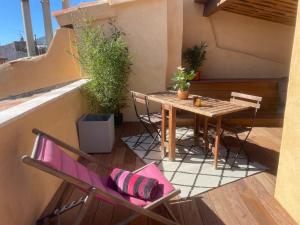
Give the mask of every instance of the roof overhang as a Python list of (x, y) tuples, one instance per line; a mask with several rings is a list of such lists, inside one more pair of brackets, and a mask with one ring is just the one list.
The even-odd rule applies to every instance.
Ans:
[(223, 10), (252, 17), (266, 20), (270, 21), (284, 24), (294, 26), (296, 21), (297, 9), (298, 0), (237, 0), (195, 0), (195, 2), (205, 4), (204, 16), (209, 16), (220, 10)]

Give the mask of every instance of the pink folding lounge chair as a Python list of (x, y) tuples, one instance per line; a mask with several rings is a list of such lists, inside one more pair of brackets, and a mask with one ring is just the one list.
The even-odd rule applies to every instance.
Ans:
[[(181, 190), (176, 190), (168, 180), (164, 176), (154, 163), (151, 163), (133, 172), (135, 173), (158, 180), (161, 189), (156, 198), (152, 201), (146, 201), (122, 194), (110, 188), (108, 184), (108, 177), (101, 177), (91, 170), (68, 155), (64, 150), (67, 150), (78, 155), (92, 163), (99, 165), (102, 165), (97, 159), (43, 132), (33, 128), (33, 131), (37, 136), (31, 157), (26, 155), (22, 157), (22, 162), (51, 174), (64, 180), (69, 183), (74, 185), (87, 194), (77, 205), (81, 205), (80, 211), (74, 224), (79, 225), (83, 218), (93, 198), (105, 201), (111, 204), (123, 206), (135, 212), (126, 219), (116, 224), (126, 224), (141, 215), (147, 216), (154, 220), (161, 222), (164, 224), (180, 224), (170, 209), (168, 202), (169, 199), (179, 194)], [(164, 217), (150, 210), (162, 204), (165, 207), (172, 219)], [(108, 167), (103, 164), (104, 169)], [(56, 211), (56, 215), (61, 213)]]

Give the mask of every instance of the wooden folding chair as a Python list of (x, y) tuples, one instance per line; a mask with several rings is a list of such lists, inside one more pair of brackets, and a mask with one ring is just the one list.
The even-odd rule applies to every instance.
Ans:
[[(176, 190), (172, 185), (163, 175), (154, 163), (151, 163), (133, 172), (141, 175), (157, 179), (161, 188), (160, 194), (152, 201), (147, 201), (128, 196), (120, 193), (112, 189), (108, 184), (108, 178), (101, 177), (91, 170), (68, 155), (64, 150), (67, 150), (87, 160), (92, 163), (108, 168), (106, 165), (102, 165), (97, 159), (43, 132), (33, 128), (33, 131), (37, 136), (31, 156), (24, 155), (21, 160), (27, 164), (64, 180), (69, 183), (77, 187), (85, 192), (86, 196), (76, 203), (66, 208), (71, 208), (76, 205), (81, 205), (80, 210), (74, 224), (79, 225), (88, 209), (93, 199), (102, 200), (114, 205), (123, 206), (135, 212), (126, 219), (116, 224), (120, 225), (128, 223), (141, 215), (149, 217), (164, 224), (180, 224), (170, 209), (168, 202), (169, 199), (176, 196), (180, 193), (180, 190)], [(156, 206), (163, 205), (166, 209), (172, 219), (167, 218), (152, 211)], [(56, 210), (56, 213), (51, 215), (57, 215), (65, 210)]]
[[(150, 112), (149, 105), (149, 103), (147, 95), (137, 92), (131, 91), (132, 101), (133, 99), (133, 104), (136, 116), (141, 125), (142, 129), (143, 130), (139, 132), (139, 134), (138, 138), (133, 146), (134, 147), (136, 147), (144, 141), (142, 140), (141, 140), (145, 131), (146, 132), (152, 137), (152, 142), (151, 142), (146, 150), (147, 152), (146, 154), (156, 146), (155, 142), (161, 135), (160, 125), (162, 120), (162, 117), (160, 113), (154, 112)], [(144, 111), (140, 114), (138, 105), (144, 106), (143, 107)]]
[[(226, 132), (234, 134), (239, 144), (239, 148), (234, 157), (233, 161), (231, 162), (231, 166), (234, 166), (235, 163), (242, 151), (244, 153), (247, 158), (248, 162), (249, 161), (249, 157), (246, 150), (245, 151), (244, 147), (251, 132), (253, 128), (257, 113), (260, 108), (262, 99), (262, 98), (263, 97), (246, 94), (234, 92), (232, 92), (231, 95), (230, 102), (240, 105), (249, 107), (251, 111), (251, 121), (250, 126), (232, 125), (227, 123), (223, 121), (222, 124), (221, 140), (222, 140), (224, 146), (227, 150), (227, 154), (226, 159), (228, 159), (229, 154), (231, 150), (228, 146), (224, 138), (224, 134), (225, 130)], [(238, 135), (242, 133), (245, 133), (246, 135), (242, 140), (240, 136)]]

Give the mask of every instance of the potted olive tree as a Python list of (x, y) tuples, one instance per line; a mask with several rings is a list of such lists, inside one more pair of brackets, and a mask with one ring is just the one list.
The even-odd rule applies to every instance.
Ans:
[(188, 67), (188, 70), (192, 70), (195, 71), (195, 76), (194, 80), (199, 80), (201, 76), (201, 68), (203, 64), (203, 63), (206, 59), (206, 53), (207, 43), (205, 42), (201, 42), (199, 46), (197, 45), (194, 46), (194, 47), (186, 49), (183, 54), (183, 58)]
[(193, 79), (194, 79), (195, 75), (194, 71), (189, 71), (184, 68), (180, 67), (178, 67), (177, 70), (174, 75), (172, 81), (173, 79), (174, 85), (174, 89), (177, 90), (177, 94), (179, 99), (183, 100), (188, 99), (190, 83), (189, 81)]
[(120, 111), (126, 104), (126, 89), (128, 82), (128, 76), (130, 72), (131, 61), (129, 55), (128, 49), (123, 33), (116, 27), (114, 23), (105, 24), (109, 27), (110, 32), (104, 32), (103, 26), (92, 26), (90, 22), (85, 22), (76, 27), (76, 44), (78, 52), (77, 57), (82, 68), (90, 79), (88, 83), (81, 89), (88, 102), (91, 114), (85, 115), (79, 120), (77, 124), (78, 130), (80, 147), (85, 151), (90, 153), (103, 152), (111, 152), (114, 141), (114, 124), (118, 125), (122, 123), (123, 117)]

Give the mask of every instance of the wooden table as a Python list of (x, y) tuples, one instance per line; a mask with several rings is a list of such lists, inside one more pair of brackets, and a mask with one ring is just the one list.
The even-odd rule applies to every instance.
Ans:
[[(162, 107), (162, 125), (161, 123), (162, 135), (161, 146), (162, 154), (165, 155), (166, 147), (168, 150), (169, 160), (174, 161), (175, 159), (176, 135), (176, 109), (180, 109), (188, 111), (195, 113), (194, 131), (195, 139), (196, 141), (198, 139), (199, 131), (200, 120), (200, 116), (204, 116), (204, 140), (207, 140), (208, 119), (211, 118), (216, 118), (216, 132), (215, 143), (213, 151), (214, 159), (214, 168), (217, 168), (218, 164), (218, 157), (220, 141), (221, 127), (222, 116), (227, 115), (234, 112), (242, 111), (248, 109), (248, 107), (232, 103), (228, 101), (224, 101), (216, 99), (201, 96), (201, 107), (197, 107), (193, 106), (193, 97), (196, 95), (190, 95), (188, 100), (179, 100), (175, 92), (160, 92), (158, 93), (153, 93), (148, 95), (148, 99), (157, 103), (161, 103)], [(169, 132), (169, 140), (166, 144), (166, 121), (167, 111), (169, 116), (168, 124)], [(206, 142), (206, 148), (207, 146), (207, 141)]]

